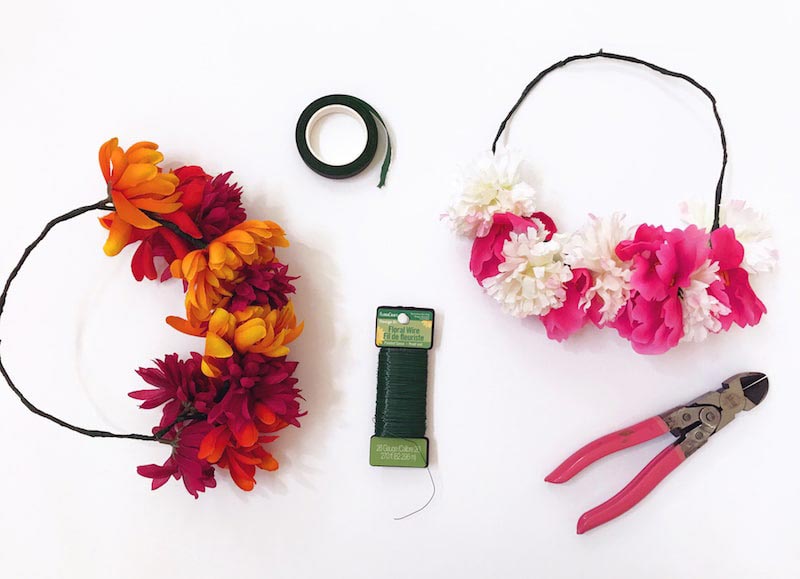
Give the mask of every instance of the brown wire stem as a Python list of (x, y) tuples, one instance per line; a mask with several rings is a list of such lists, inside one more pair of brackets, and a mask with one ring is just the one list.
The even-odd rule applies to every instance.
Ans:
[[(21, 392), (12, 379), (4, 364), (0, 354), (0, 372), (10, 388), (29, 411), (67, 429), (89, 437), (128, 439), (153, 441), (168, 443), (161, 438), (178, 423), (190, 419), (203, 417), (203, 415), (185, 414), (180, 416), (172, 424), (153, 435), (149, 435), (134, 433), (124, 434), (95, 429), (86, 428), (72, 424), (42, 410), (35, 405)], [(74, 209), (49, 221), (35, 240), (27, 246), (18, 262), (7, 277), (0, 299), (0, 316), (2, 316), (10, 289), (12, 284), (30, 255), (56, 225), (95, 210), (113, 211), (114, 207), (107, 197), (99, 202)], [(151, 216), (162, 224), (196, 245), (200, 241), (186, 235), (173, 224)]]
[(552, 72), (565, 66), (572, 62), (601, 58), (627, 62), (642, 65), (652, 70), (664, 75), (684, 80), (702, 92), (711, 102), (713, 113), (719, 129), (722, 152), (722, 164), (715, 191), (714, 216), (712, 231), (719, 228), (720, 208), (724, 179), (728, 157), (725, 131), (718, 111), (716, 99), (708, 89), (688, 75), (670, 70), (635, 57), (605, 52), (601, 50), (594, 53), (570, 56), (550, 66), (539, 73), (525, 88), (517, 101), (502, 121), (492, 144), (492, 152), (495, 152), (497, 143), (505, 129), (508, 122), (533, 88), (546, 76)]

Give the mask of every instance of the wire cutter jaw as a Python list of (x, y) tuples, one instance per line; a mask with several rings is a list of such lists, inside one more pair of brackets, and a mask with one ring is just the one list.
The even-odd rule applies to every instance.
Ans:
[(729, 424), (739, 412), (751, 410), (763, 400), (768, 390), (768, 381), (765, 374), (756, 372), (748, 372), (734, 375), (723, 382), (721, 388), (707, 393), (682, 406), (675, 408), (660, 416), (668, 426), (671, 433), (679, 439), (675, 444), (680, 446), (687, 458), (707, 442), (710, 437)]

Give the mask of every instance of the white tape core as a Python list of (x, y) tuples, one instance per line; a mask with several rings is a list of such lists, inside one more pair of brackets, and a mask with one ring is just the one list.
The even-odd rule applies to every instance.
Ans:
[[(309, 151), (319, 160), (332, 166), (344, 166), (354, 161), (359, 157), (366, 147), (367, 141), (367, 127), (365, 121), (356, 111), (346, 106), (338, 104), (332, 104), (321, 108), (311, 116), (305, 130), (305, 138)], [(332, 114), (345, 114), (357, 120), (361, 129), (362, 135), (362, 143), (355, 157), (345, 162), (330, 163), (312, 144), (312, 131), (317, 124), (322, 118)]]

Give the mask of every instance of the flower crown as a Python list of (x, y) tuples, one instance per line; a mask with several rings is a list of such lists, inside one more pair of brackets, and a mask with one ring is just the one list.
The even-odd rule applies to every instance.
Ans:
[[(724, 129), (712, 94), (691, 78), (635, 58), (602, 52), (570, 57), (543, 71), (530, 83), (502, 123), (489, 154), (482, 158), (464, 180), (461, 194), (453, 201), (446, 215), (456, 233), (473, 238), (470, 271), (487, 293), (502, 305), (503, 310), (517, 317), (537, 316), (542, 322), (549, 338), (561, 341), (591, 322), (599, 328), (614, 328), (640, 354), (661, 354), (685, 341), (699, 342), (736, 324), (742, 327), (756, 325), (767, 310), (750, 285), (750, 276), (773, 270), (778, 256), (764, 217), (740, 201), (720, 202), (727, 156)], [(665, 75), (683, 79), (700, 89), (710, 100), (720, 130), (723, 158), (713, 209), (708, 210), (701, 204), (682, 204), (682, 215), (688, 227), (670, 230), (645, 223), (633, 228), (626, 226), (620, 213), (600, 218), (592, 215), (584, 226), (572, 234), (560, 234), (552, 218), (537, 207), (535, 190), (521, 176), (521, 157), (515, 152), (496, 147), (508, 121), (533, 87), (546, 75), (570, 62), (601, 57), (640, 64)]]
[(185, 359), (173, 353), (155, 361), (155, 367), (138, 369), (138, 375), (153, 388), (133, 391), (128, 396), (141, 401), (141, 409), (161, 408), (161, 416), (151, 435), (114, 433), (74, 426), (37, 408), (23, 396), (0, 361), (0, 369), (9, 385), (31, 411), (73, 431), (92, 437), (123, 438), (157, 441), (172, 448), (166, 463), (140, 466), (137, 473), (151, 479), (154, 490), (172, 478), (183, 480), (186, 490), (196, 498), (208, 487), (216, 487), (215, 468), (227, 469), (236, 485), (247, 492), (254, 487), (256, 468), (274, 472), (279, 465), (266, 446), (277, 438), (274, 433), (290, 425), (299, 427), (301, 397), (294, 374), (298, 362), (288, 361), (289, 344), (301, 334), (304, 325), (297, 322), (289, 295), (295, 292), (294, 279), (276, 256), (276, 248), (289, 246), (284, 231), (272, 221), (248, 220), (241, 204), (241, 187), (230, 183), (230, 171), (212, 178), (199, 166), (185, 166), (166, 173), (159, 165), (164, 157), (153, 142), (139, 142), (124, 150), (115, 137), (101, 146), (98, 157), (109, 195), (100, 202), (73, 210), (51, 221), (14, 268), (0, 299), (1, 314), (10, 285), (32, 250), (56, 224), (93, 210), (111, 210), (99, 221), (109, 232), (103, 251), (112, 257), (129, 245), (137, 245), (130, 265), (136, 280), (181, 278), (185, 293), (185, 317), (168, 317), (167, 322), (178, 330), (204, 339), (204, 353), (193, 352)]

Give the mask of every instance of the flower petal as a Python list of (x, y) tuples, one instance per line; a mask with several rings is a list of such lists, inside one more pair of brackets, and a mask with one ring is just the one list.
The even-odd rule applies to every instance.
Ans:
[(126, 155), (130, 163), (142, 163), (155, 165), (161, 162), (164, 158), (163, 154), (155, 149), (144, 147), (134, 149), (135, 145), (128, 150)]
[(111, 152), (111, 177), (108, 183), (113, 185), (118, 181), (128, 166), (128, 162), (124, 152), (121, 147), (116, 147)]
[(144, 211), (148, 211), (157, 213), (166, 214), (173, 213), (181, 208), (182, 204), (179, 202), (175, 202), (171, 203), (149, 198), (141, 198), (133, 200), (132, 204), (136, 207)]
[(174, 316), (168, 316), (166, 319), (166, 323), (180, 332), (190, 335), (201, 337), (203, 336), (203, 329), (192, 325), (187, 320)]
[(213, 333), (209, 333), (206, 337), (205, 355), (216, 358), (230, 358), (233, 354), (233, 350), (229, 344), (224, 339)]
[(118, 138), (112, 138), (106, 142), (100, 147), (98, 156), (102, 173), (106, 182), (110, 182), (111, 178), (111, 154), (118, 146)]
[(145, 163), (131, 163), (126, 168), (119, 179), (115, 184), (115, 188), (123, 190), (153, 179), (158, 175), (158, 168), (151, 164)]
[[(180, 230), (189, 235), (197, 239), (201, 238), (202, 234), (193, 220), (185, 210), (178, 210), (179, 211), (169, 212), (162, 211), (161, 213), (168, 213), (162, 217), (168, 221), (177, 225)], [(180, 205), (185, 209), (185, 206), (181, 200)]]
[(269, 471), (276, 471), (279, 467), (279, 463), (271, 454), (267, 453), (267, 454), (262, 460), (260, 464), (258, 465), (261, 469)]
[(235, 330), (234, 343), (238, 351), (244, 352), (259, 341), (263, 339), (267, 336), (267, 331), (265, 321), (259, 318), (249, 320), (240, 326)]
[(113, 203), (118, 213), (118, 217), (132, 225), (140, 229), (153, 229), (159, 227), (160, 224), (147, 216), (139, 209), (132, 204), (122, 193), (116, 190), (112, 190), (111, 194)]
[(164, 174), (159, 174), (157, 177), (150, 180), (124, 190), (126, 195), (130, 200), (141, 196), (162, 197), (166, 197), (172, 195), (175, 191), (175, 184)]
[(130, 239), (132, 230), (131, 226), (117, 215), (115, 215), (110, 227), (107, 240), (103, 248), (107, 256), (116, 256), (128, 243)]

